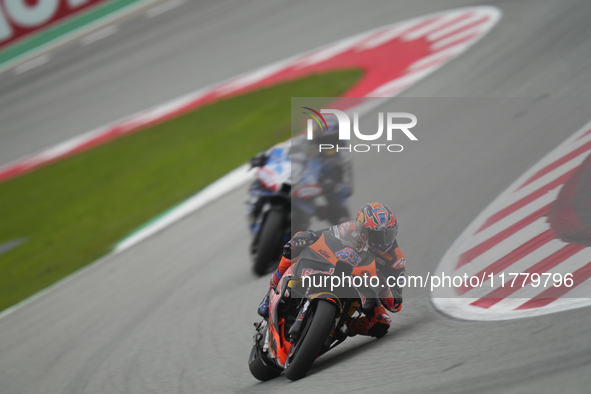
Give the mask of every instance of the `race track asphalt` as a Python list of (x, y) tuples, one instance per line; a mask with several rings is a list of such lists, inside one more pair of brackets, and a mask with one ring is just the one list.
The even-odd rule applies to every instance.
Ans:
[[(395, 99), (389, 104), (418, 108), (426, 132), (400, 156), (383, 164), (361, 157), (354, 162), (357, 190), (376, 190), (354, 194), (350, 206), (358, 206), (370, 198), (393, 206), (401, 223), (399, 242), (407, 258), (407, 271), (418, 276), (434, 270), (444, 252), (473, 218), (522, 173), (591, 118), (585, 110), (590, 96), (591, 76), (591, 4), (584, 1), (420, 1), (377, 1), (270, 2), (210, 1), (189, 2), (150, 20), (139, 14), (120, 27), (120, 33), (89, 46), (65, 45), (48, 64), (18, 76), (9, 70), (0, 75), (0, 160), (2, 164), (136, 111), (268, 63), (371, 28), (431, 12), (463, 6), (486, 4), (498, 7), (504, 15), (495, 29), (473, 48), (403, 94), (417, 99)], [(254, 278), (246, 252), (249, 241), (244, 215), (245, 188), (240, 188), (128, 251), (108, 257), (29, 304), (0, 319), (0, 393), (94, 393), (321, 392), (520, 393), (585, 393), (591, 383), (591, 349), (589, 309), (580, 309), (539, 317), (499, 322), (464, 322), (444, 316), (432, 307), (427, 290), (407, 291), (403, 311), (393, 317), (392, 331), (383, 339), (353, 338), (318, 360), (306, 378), (292, 384), (283, 377), (261, 384), (250, 375), (247, 364), (257, 307), (269, 278)], [(518, 132), (507, 132), (491, 108), (528, 120)], [(430, 101), (419, 97), (454, 97), (444, 101)], [(475, 97), (515, 97), (510, 100)], [(554, 115), (548, 108), (562, 108)]]

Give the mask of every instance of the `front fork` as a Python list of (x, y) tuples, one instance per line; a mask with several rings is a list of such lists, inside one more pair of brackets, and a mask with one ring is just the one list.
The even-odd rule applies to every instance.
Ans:
[(300, 306), (297, 318), (290, 328), (288, 334), (289, 341), (292, 343), (296, 343), (299, 338), (305, 320), (309, 312), (311, 302), (310, 299), (306, 298), (301, 306)]
[[(311, 306), (312, 300), (308, 298), (305, 298), (299, 309), (298, 315), (295, 322), (291, 326), (288, 333), (288, 339), (293, 344), (297, 343), (300, 338), (301, 333), (312, 307)], [(349, 308), (349, 304), (347, 301), (344, 306), (343, 311), (336, 316), (331, 330), (319, 355), (324, 353), (336, 346), (344, 341), (344, 337), (340, 339), (333, 345), (335, 333), (345, 318), (350, 316)], [(354, 313), (356, 309), (352, 308), (351, 309)], [(318, 302), (329, 302), (327, 301), (315, 301)]]

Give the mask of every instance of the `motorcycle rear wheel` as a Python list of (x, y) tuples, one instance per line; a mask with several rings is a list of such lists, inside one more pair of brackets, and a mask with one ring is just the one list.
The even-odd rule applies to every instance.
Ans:
[(305, 332), (300, 340), (299, 348), (294, 355), (289, 365), (285, 371), (285, 376), (292, 381), (300, 379), (306, 375), (322, 348), (329, 334), (336, 316), (336, 306), (326, 301), (318, 301), (314, 315), (310, 317), (313, 319), (307, 332)]

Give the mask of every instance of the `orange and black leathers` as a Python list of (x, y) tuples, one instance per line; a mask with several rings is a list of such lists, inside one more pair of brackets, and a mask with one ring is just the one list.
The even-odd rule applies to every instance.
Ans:
[[(402, 289), (397, 285), (399, 276), (405, 276), (405, 257), (398, 246), (398, 242), (396, 240), (391, 248), (384, 253), (372, 252), (376, 262), (380, 276), (384, 278), (390, 286), (385, 288), (384, 293), (380, 293), (380, 296), (385, 307), (391, 312), (399, 312), (402, 306)], [(389, 289), (390, 295), (386, 294)]]
[[(398, 276), (405, 275), (405, 259), (396, 241), (391, 248), (384, 253), (370, 252), (376, 262), (376, 267), (379, 275), (386, 279), (390, 277), (389, 284), (394, 285), (390, 288), (386, 286), (380, 295), (383, 306), (376, 307), (371, 316), (364, 316), (348, 324), (348, 335), (353, 336), (358, 334), (379, 337), (385, 335), (390, 325), (391, 320), (384, 307), (393, 313), (400, 311), (402, 306), (402, 289), (396, 285)], [(322, 248), (316, 244), (319, 232), (323, 238), (323, 244), (332, 251), (342, 249), (348, 246), (358, 249), (354, 244), (358, 240), (355, 236), (356, 222), (346, 222), (318, 232), (298, 233), (295, 237), (307, 236), (310, 243), (314, 244), (312, 248), (318, 253), (322, 255)], [(275, 287), (279, 280), (290, 266), (297, 261), (302, 250), (297, 248), (293, 250), (286, 248), (285, 253), (271, 281), (271, 287)]]
[[(401, 310), (402, 304), (402, 289), (397, 285), (398, 281), (398, 277), (405, 275), (405, 258), (396, 240), (393, 245), (386, 251), (382, 253), (369, 249), (376, 262), (377, 271), (379, 276), (383, 278), (390, 287), (386, 286), (380, 294), (384, 306), (391, 312), (395, 313)], [(331, 227), (324, 231), (339, 238), (344, 244), (356, 241), (350, 236), (356, 232), (356, 222), (352, 221)]]
[(335, 265), (337, 260), (335, 253), (346, 247), (339, 238), (334, 236), (333, 232), (328, 231), (316, 232), (309, 231), (307, 232), (298, 232), (289, 242), (284, 248), (283, 252), (283, 256), (276, 271), (271, 279), (270, 287), (273, 289), (290, 266), (297, 261), (300, 255), (306, 248), (310, 247), (310, 251), (306, 252), (308, 260), (315, 261), (322, 263), (328, 260)]
[[(382, 253), (371, 250), (367, 250), (375, 260), (376, 270), (382, 281), (386, 281), (386, 285), (379, 294), (382, 305), (375, 307), (372, 313), (351, 321), (347, 324), (349, 336), (361, 335), (382, 338), (387, 332), (391, 323), (391, 319), (386, 310), (395, 313), (400, 311), (402, 306), (402, 288), (396, 285), (398, 277), (405, 275), (405, 258), (398, 245), (396, 240), (390, 249)], [(357, 239), (353, 236), (356, 232), (356, 222), (345, 222), (340, 225), (331, 227), (323, 233), (329, 233), (338, 238), (345, 244), (355, 243)]]
[[(368, 250), (376, 260), (376, 265), (378, 273), (384, 280), (388, 280), (389, 288), (385, 287), (383, 293), (380, 294), (386, 308), (391, 312), (395, 313), (401, 310), (402, 302), (402, 290), (397, 284), (398, 277), (405, 274), (405, 258), (396, 240), (391, 248), (382, 254), (376, 251)], [(338, 250), (354, 241), (351, 236), (356, 230), (356, 222), (353, 221), (340, 224), (321, 231), (304, 233), (300, 232), (293, 237), (295, 238), (306, 234), (311, 244), (314, 243), (320, 236), (316, 234), (325, 235), (325, 240), (334, 239), (340, 240), (336, 245), (334, 240), (329, 241), (332, 249)], [(296, 261), (302, 249), (293, 249), (286, 248), (278, 267), (271, 280), (271, 287), (275, 287), (287, 269)]]

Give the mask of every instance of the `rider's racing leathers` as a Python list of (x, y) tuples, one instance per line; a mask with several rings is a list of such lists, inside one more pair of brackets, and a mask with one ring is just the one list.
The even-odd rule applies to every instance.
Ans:
[[(358, 334), (379, 337), (385, 335), (390, 325), (391, 320), (386, 310), (395, 313), (401, 310), (402, 304), (402, 289), (397, 286), (399, 276), (405, 275), (405, 258), (398, 245), (396, 240), (391, 248), (383, 253), (378, 253), (369, 249), (376, 262), (378, 273), (382, 278), (389, 278), (387, 282), (390, 286), (385, 286), (379, 295), (383, 305), (374, 309), (373, 313), (354, 320), (348, 325), (348, 335), (353, 336)], [(292, 264), (296, 262), (301, 251), (314, 242), (322, 235), (339, 239), (343, 245), (360, 249), (361, 243), (356, 230), (356, 222), (350, 221), (333, 226), (323, 231), (314, 232), (310, 231), (297, 233), (284, 248), (284, 253), (277, 269), (271, 278), (269, 290), (274, 289), (283, 275)], [(269, 304), (267, 295), (259, 306), (258, 312), (262, 317), (267, 317)]]

